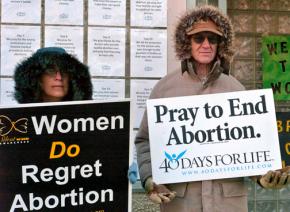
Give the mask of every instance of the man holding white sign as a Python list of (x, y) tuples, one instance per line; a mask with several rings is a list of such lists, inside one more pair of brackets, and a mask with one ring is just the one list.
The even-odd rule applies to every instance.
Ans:
[[(138, 133), (135, 142), (137, 149), (138, 162), (141, 181), (151, 200), (156, 203), (160, 203), (161, 211), (171, 212), (176, 211), (196, 212), (215, 211), (247, 211), (247, 189), (245, 185), (243, 176), (251, 176), (262, 186), (266, 188), (279, 188), (287, 185), (290, 181), (289, 172), (283, 170), (269, 171), (281, 168), (281, 160), (275, 123), (274, 108), (271, 91), (254, 91), (250, 93), (246, 92), (241, 84), (229, 74), (230, 59), (233, 54), (232, 49), (233, 30), (229, 19), (216, 8), (211, 6), (203, 6), (195, 9), (180, 20), (175, 33), (175, 40), (176, 54), (182, 62), (182, 71), (172, 72), (159, 81), (152, 92)], [(179, 97), (171, 99), (167, 97)], [(262, 177), (256, 177), (257, 173)], [(267, 124), (266, 120), (272, 122)], [(264, 129), (272, 129), (268, 131)]]

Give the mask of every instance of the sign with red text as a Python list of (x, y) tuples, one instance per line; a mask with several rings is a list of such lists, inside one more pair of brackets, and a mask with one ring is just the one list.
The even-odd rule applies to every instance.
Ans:
[(283, 167), (288, 166), (290, 166), (290, 112), (278, 112), (276, 113), (277, 119), (277, 124), (279, 136), (280, 145), (282, 161)]
[(170, 98), (154, 99), (147, 100), (148, 121), (153, 179), (157, 184), (173, 183), (248, 176), (264, 174), (269, 170), (274, 170), (282, 167), (273, 96), (271, 89), (258, 90), (191, 96)]
[(86, 212), (105, 211), (130, 211), (129, 186), (127, 175), (129, 156), (130, 102), (126, 101), (97, 103), (93, 101), (81, 101), (83, 102), (18, 105), (14, 107), (0, 107), (0, 211), (82, 211)]
[(290, 36), (280, 35), (281, 36), (264, 36), (262, 39), (262, 52), (263, 62), (262, 66), (263, 80), (263, 88), (272, 88), (273, 90), (274, 96), (276, 100), (290, 100), (290, 60), (289, 62), (290, 54)]

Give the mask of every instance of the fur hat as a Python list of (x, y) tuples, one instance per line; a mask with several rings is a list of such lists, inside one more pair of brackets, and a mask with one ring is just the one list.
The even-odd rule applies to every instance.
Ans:
[(30, 57), (24, 60), (17, 65), (14, 73), (15, 87), (15, 91), (14, 95), (16, 100), (20, 103), (35, 103), (43, 101), (40, 98), (42, 92), (40, 86), (39, 80), (41, 75), (49, 68), (57, 66), (59, 70), (68, 73), (70, 77), (69, 86), (69, 90), (68, 94), (63, 101), (82, 100), (88, 100), (92, 99), (92, 85), (88, 67), (69, 54), (63, 49), (58, 47), (46, 47), (38, 50)]
[(217, 30), (221, 33), (221, 40), (218, 46), (218, 50), (217, 54), (221, 62), (221, 65), (224, 70), (224, 72), (228, 74), (229, 70), (229, 66), (231, 59), (233, 55), (232, 45), (233, 39), (233, 28), (229, 18), (225, 15), (217, 8), (213, 6), (207, 5), (197, 7), (190, 12), (185, 14), (180, 20), (176, 28), (175, 35), (175, 49), (177, 58), (183, 61), (192, 58), (191, 51), (191, 36), (189, 32), (194, 26), (194, 25), (199, 23), (203, 21), (211, 21), (217, 26)]

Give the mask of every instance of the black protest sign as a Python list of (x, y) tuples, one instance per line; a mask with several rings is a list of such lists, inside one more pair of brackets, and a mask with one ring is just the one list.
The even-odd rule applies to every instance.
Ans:
[(80, 103), (34, 104), (11, 108), (0, 108), (0, 211), (93, 211), (128, 211), (128, 185), (127, 174), (129, 159), (130, 104), (128, 101), (104, 103), (96, 103), (92, 101), (88, 101)]
[(279, 134), (279, 140), (281, 152), (283, 167), (288, 166), (290, 166), (290, 112), (278, 112), (276, 113), (277, 119), (277, 126)]

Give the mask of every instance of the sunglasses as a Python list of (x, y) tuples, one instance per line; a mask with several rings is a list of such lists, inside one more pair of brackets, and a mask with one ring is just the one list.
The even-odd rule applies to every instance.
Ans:
[(218, 44), (220, 41), (220, 36), (217, 35), (213, 33), (198, 33), (193, 35), (192, 34), (192, 39), (195, 43), (200, 44), (201, 44), (205, 41), (206, 37), (207, 39), (210, 44)]

